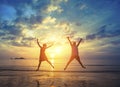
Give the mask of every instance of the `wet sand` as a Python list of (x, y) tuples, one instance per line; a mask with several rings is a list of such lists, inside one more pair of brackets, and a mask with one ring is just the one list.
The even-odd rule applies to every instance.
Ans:
[(66, 72), (62, 71), (61, 72), (59, 71), (56, 72), (52, 71), (13, 71), (5, 70), (1, 70), (0, 73), (0, 87), (120, 87), (120, 72), (72, 72), (68, 71), (70, 72), (64, 71)]

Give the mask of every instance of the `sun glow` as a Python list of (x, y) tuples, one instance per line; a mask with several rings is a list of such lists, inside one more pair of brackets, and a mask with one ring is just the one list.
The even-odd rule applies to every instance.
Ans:
[(60, 54), (62, 52), (62, 48), (60, 47), (56, 47), (54, 50), (54, 51), (56, 54)]
[(50, 54), (50, 58), (54, 58), (55, 56), (55, 54)]
[(54, 46), (48, 49), (48, 54), (51, 59), (52, 57), (52, 59), (57, 57), (63, 54), (64, 48), (61, 46)]

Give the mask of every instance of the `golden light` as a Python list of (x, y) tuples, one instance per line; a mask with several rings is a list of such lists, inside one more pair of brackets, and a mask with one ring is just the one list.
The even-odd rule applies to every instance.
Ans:
[(50, 58), (54, 58), (55, 56), (56, 55), (52, 53), (51, 55), (50, 53)]
[(25, 29), (21, 32), (27, 37), (35, 37), (34, 31), (27, 29)]
[(26, 36), (33, 37), (34, 36), (34, 32), (29, 30), (26, 34), (28, 35)]
[[(55, 54), (50, 54), (51, 60), (50, 60), (53, 66), (54, 66), (54, 62)], [(55, 70), (52, 68), (51, 66), (51, 70)]]
[(62, 48), (60, 47), (56, 47), (54, 50), (54, 51), (56, 54), (60, 54), (62, 52)]
[(56, 37), (54, 36), (47, 38), (51, 41), (56, 41)]
[(52, 57), (52, 59), (57, 57), (63, 54), (64, 48), (61, 46), (56, 45), (52, 47), (47, 50), (47, 54), (48, 54), (51, 59)]

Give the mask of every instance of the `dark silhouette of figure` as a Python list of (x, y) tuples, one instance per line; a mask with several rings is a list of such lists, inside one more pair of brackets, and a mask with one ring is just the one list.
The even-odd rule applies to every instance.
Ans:
[(37, 86), (38, 87), (40, 87), (40, 84), (38, 80), (36, 80)]
[[(35, 87), (43, 87), (41, 86), (45, 84), (40, 84), (39, 80), (36, 80), (37, 86)], [(52, 81), (50, 85), (50, 86), (47, 87), (56, 87), (54, 85), (54, 81)], [(47, 85), (49, 85), (48, 83)]]
[(48, 59), (45, 52), (47, 48), (48, 48), (52, 46), (53, 45), (51, 45), (47, 47), (46, 43), (45, 45), (44, 43), (43, 46), (40, 45), (38, 40), (37, 38), (37, 43), (40, 48), (39, 63), (37, 68), (36, 71), (38, 71), (42, 61), (47, 61), (54, 69), (54, 67), (50, 61)]
[(64, 69), (65, 70), (66, 70), (69, 64), (75, 59), (77, 60), (82, 67), (82, 68), (86, 68), (82, 63), (80, 60), (78, 49), (79, 44), (81, 43), (82, 39), (79, 40), (78, 44), (75, 43), (77, 42), (74, 42), (72, 43), (69, 38), (68, 36), (67, 38), (71, 46), (71, 48), (72, 50), (70, 59)]
[(54, 85), (54, 81), (52, 81), (52, 84), (51, 82), (50, 87), (56, 87)]

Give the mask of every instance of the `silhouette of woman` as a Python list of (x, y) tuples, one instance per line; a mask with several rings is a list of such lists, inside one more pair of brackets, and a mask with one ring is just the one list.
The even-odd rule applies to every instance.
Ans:
[(69, 38), (68, 36), (67, 38), (71, 46), (72, 50), (70, 59), (64, 69), (65, 70), (66, 70), (68, 66), (73, 60), (74, 59), (76, 59), (82, 67), (82, 68), (86, 68), (82, 63), (80, 60), (78, 49), (79, 44), (81, 43), (82, 39), (79, 40), (78, 44), (75, 43), (77, 42), (74, 42), (72, 43)]
[(46, 43), (45, 45), (44, 43), (43, 46), (40, 45), (38, 40), (37, 38), (37, 43), (40, 48), (39, 63), (38, 66), (36, 70), (37, 71), (38, 71), (42, 61), (47, 61), (54, 69), (54, 67), (51, 62), (47, 59), (47, 57), (45, 53), (46, 49), (52, 46), (53, 45), (51, 45), (47, 47)]

